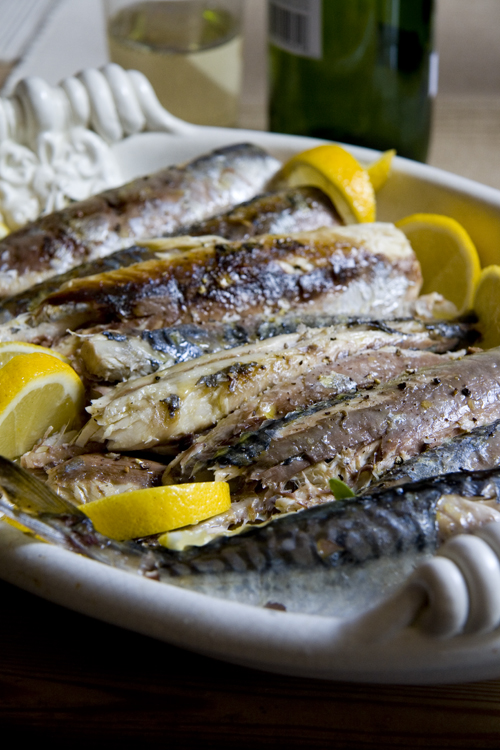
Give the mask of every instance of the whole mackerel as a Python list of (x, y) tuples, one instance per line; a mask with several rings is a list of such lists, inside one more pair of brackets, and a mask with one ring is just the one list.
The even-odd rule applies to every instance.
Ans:
[[(283, 192), (260, 195), (212, 218), (207, 219), (192, 225), (179, 228), (173, 234), (195, 236), (216, 235), (231, 241), (242, 241), (261, 234), (309, 231), (342, 224), (340, 217), (330, 201), (318, 188), (303, 187)], [(0, 302), (0, 322), (5, 322), (22, 313), (34, 310), (46, 296), (59, 289), (71, 279), (82, 278), (129, 266), (156, 257), (156, 251), (147, 246), (134, 246), (116, 251), (104, 257), (82, 263), (67, 271), (49, 278)]]
[(0, 297), (11, 296), (56, 274), (60, 274), (81, 263), (99, 258), (131, 245), (139, 239), (172, 233), (182, 226), (193, 224), (251, 198), (265, 190), (267, 184), (280, 167), (280, 163), (261, 149), (251, 144), (239, 144), (216, 150), (183, 166), (167, 168), (153, 175), (140, 178), (120, 187), (72, 204), (64, 209), (42, 217), (9, 235), (0, 242)]
[[(470, 529), (500, 516), (497, 508), (500, 495), (500, 471), (448, 475), (438, 479), (374, 493), (369, 496), (332, 502), (277, 519), (266, 525), (229, 537), (225, 536), (201, 548), (193, 547), (181, 552), (162, 549), (149, 543), (115, 542), (96, 532), (88, 518), (69, 502), (60, 497), (34, 477), (5, 459), (0, 458), (0, 485), (5, 492), (0, 498), (1, 510), (46, 540), (112, 566), (207, 593), (256, 605), (323, 614), (350, 615), (372, 606), (402, 583), (418, 561), (434, 552), (440, 542), (441, 508), (453, 498), (455, 512), (468, 520)], [(470, 522), (470, 508), (479, 508), (476, 521)], [(482, 515), (480, 508), (485, 508), (488, 515)]]
[(24, 314), (0, 326), (0, 340), (21, 340), (52, 345), (72, 331), (98, 325), (125, 332), (131, 328), (151, 329), (180, 324), (243, 320), (249, 316), (276, 315), (292, 308), (298, 313), (362, 315), (374, 317), (386, 317), (404, 314), (418, 296), (422, 279), (419, 264), (406, 237), (391, 224), (377, 223), (328, 228), (310, 232), (281, 235), (265, 235), (243, 242), (228, 242), (216, 237), (180, 237), (149, 242), (157, 251), (157, 258), (98, 275), (70, 281), (61, 289), (45, 298), (34, 312)]
[(205, 450), (202, 461), (194, 454), (187, 461), (181, 454), (167, 471), (168, 481), (196, 481), (198, 475), (232, 478), (241, 495), (253, 492), (256, 486), (260, 487), (263, 500), (286, 487), (303, 492), (305, 498), (314, 496), (314, 489), (327, 486), (329, 477), (337, 477), (360, 491), (398, 463), (410, 458), (449, 439), (500, 419), (500, 347), (485, 352), (469, 355), (455, 361), (449, 361), (404, 375), (372, 389), (342, 396), (315, 404), (308, 408), (291, 412), (281, 419), (270, 420), (253, 433), (242, 436), (237, 443), (223, 451), (216, 450), (209, 458)]
[[(284, 334), (295, 333), (297, 329), (331, 327), (356, 331), (357, 327), (361, 325), (388, 333), (405, 333), (409, 347), (426, 348), (434, 352), (443, 352), (468, 347), (476, 341), (479, 335), (472, 324), (457, 322), (436, 321), (431, 323), (412, 319), (386, 322), (341, 316), (323, 316), (296, 315), (292, 313), (269, 318), (251, 318), (236, 322), (223, 323), (189, 324), (143, 331), (137, 330), (126, 334), (108, 330), (83, 337), (74, 354), (74, 360), (80, 373), (93, 380), (114, 383), (154, 373), (158, 370), (210, 354)], [(423, 334), (417, 345), (412, 334)]]
[(141, 378), (135, 378), (120, 384), (90, 405), (87, 410), (92, 416), (79, 437), (78, 444), (83, 445), (89, 441), (106, 443), (112, 451), (149, 450), (170, 450), (181, 442), (188, 445), (194, 435), (217, 425), (202, 442), (206, 452), (208, 443), (212, 452), (219, 452), (221, 438), (213, 439), (213, 433), (225, 428), (228, 419), (231, 423), (229, 434), (241, 435), (268, 420), (344, 392), (354, 391), (357, 384), (364, 385), (389, 379), (407, 370), (436, 364), (451, 355), (428, 352), (430, 340), (425, 326), (406, 327), (404, 323), (390, 331), (363, 324), (349, 327), (308, 328), (304, 331), (278, 336), (184, 362)]

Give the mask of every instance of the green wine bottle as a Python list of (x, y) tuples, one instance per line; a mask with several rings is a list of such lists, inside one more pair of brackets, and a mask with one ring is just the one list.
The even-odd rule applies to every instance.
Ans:
[(429, 140), (432, 97), (437, 88), (437, 57), (433, 51), (434, 0), (268, 0), (270, 37), (270, 130), (277, 132), (312, 136), (385, 150), (394, 147), (400, 155), (425, 162)]

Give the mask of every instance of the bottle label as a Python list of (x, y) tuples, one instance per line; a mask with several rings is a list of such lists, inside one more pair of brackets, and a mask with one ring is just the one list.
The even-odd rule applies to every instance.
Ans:
[(317, 59), (322, 58), (322, 27), (321, 8), (322, 0), (268, 0), (269, 10), (269, 32), (270, 40), (275, 46), (299, 56)]

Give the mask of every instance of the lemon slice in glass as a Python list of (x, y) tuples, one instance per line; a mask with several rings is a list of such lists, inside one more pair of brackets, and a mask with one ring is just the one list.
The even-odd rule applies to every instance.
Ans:
[(131, 491), (101, 498), (78, 507), (91, 519), (95, 529), (107, 537), (117, 540), (133, 539), (171, 530), (196, 523), (228, 510), (231, 504), (229, 486), (226, 482), (202, 482), (177, 485), (170, 485)]
[(500, 266), (496, 265), (485, 267), (481, 273), (477, 287), (474, 300), (474, 308), (479, 320), (479, 325), (482, 335), (480, 346), (486, 349), (500, 346)]
[(291, 187), (312, 186), (320, 188), (330, 199), (346, 224), (375, 221), (376, 214), (374, 189), (368, 173), (350, 153), (336, 144), (326, 144), (303, 152), (291, 158), (283, 167), (282, 174)]
[(11, 459), (18, 457), (27, 451), (52, 428), (55, 432), (66, 426), (71, 427), (77, 422), (83, 405), (84, 393), (83, 385), (79, 377), (69, 365), (57, 358), (45, 353), (18, 354), (10, 359), (0, 370), (0, 454)]
[(449, 217), (433, 214), (414, 214), (397, 222), (396, 226), (407, 236), (420, 264), (423, 277), (423, 285), (420, 294), (438, 293), (455, 305), (458, 314), (462, 314), (472, 309), (474, 294), (480, 275), (480, 263), (477, 251), (468, 233), (457, 221)]

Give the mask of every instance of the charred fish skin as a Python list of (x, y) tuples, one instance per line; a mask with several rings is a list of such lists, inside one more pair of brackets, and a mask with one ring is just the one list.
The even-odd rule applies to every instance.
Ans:
[(72, 280), (60, 291), (48, 296), (32, 315), (21, 316), (0, 327), (0, 340), (13, 339), (54, 341), (68, 330), (105, 323), (108, 328), (132, 325), (135, 320), (148, 329), (193, 322), (239, 320), (252, 315), (275, 315), (293, 307), (297, 312), (398, 317), (418, 295), (421, 282), (420, 267), (405, 236), (391, 224), (365, 224), (286, 235), (266, 235), (241, 243), (227, 243), (211, 238), (188, 238), (192, 249), (186, 249), (186, 238), (165, 241), (169, 251), (156, 259), (88, 278)]
[(89, 260), (104, 256), (134, 243), (137, 239), (174, 232), (180, 226), (197, 222), (261, 193), (280, 165), (278, 161), (259, 148), (250, 144), (239, 144), (223, 148), (196, 159), (184, 167), (170, 167), (153, 175), (137, 179), (123, 186), (73, 204), (62, 210), (40, 218), (8, 236), (0, 242), (0, 297), (11, 296), (42, 280)]
[[(297, 189), (275, 194), (266, 194), (252, 199), (228, 211), (190, 226), (181, 227), (174, 234), (191, 236), (218, 235), (230, 241), (242, 241), (260, 234), (271, 234), (315, 230), (324, 226), (328, 227), (342, 224), (335, 209), (327, 197), (316, 188), (297, 188)], [(155, 258), (155, 251), (147, 246), (133, 246), (112, 253), (107, 256), (83, 263), (63, 273), (50, 278), (0, 302), (0, 323), (5, 322), (22, 313), (32, 311), (51, 293), (56, 291), (73, 278), (83, 278)]]

